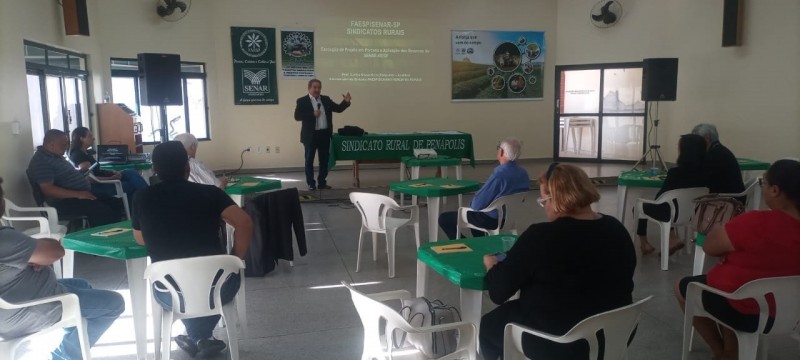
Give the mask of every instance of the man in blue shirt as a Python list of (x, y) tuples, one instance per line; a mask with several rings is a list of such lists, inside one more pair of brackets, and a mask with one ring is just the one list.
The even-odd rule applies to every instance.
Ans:
[[(484, 209), (499, 197), (530, 190), (530, 180), (527, 170), (515, 163), (521, 152), (521, 143), (518, 139), (510, 137), (503, 140), (497, 147), (497, 159), (501, 165), (496, 167), (484, 186), (476, 193), (469, 207), (476, 210)], [(486, 213), (475, 211), (468, 211), (467, 216), (469, 223), (478, 227), (490, 229), (498, 227), (498, 215), (496, 210)], [(450, 239), (455, 239), (458, 213), (454, 212), (445, 212), (439, 216), (439, 225)], [(473, 229), (473, 236), (485, 236), (486, 234)]]

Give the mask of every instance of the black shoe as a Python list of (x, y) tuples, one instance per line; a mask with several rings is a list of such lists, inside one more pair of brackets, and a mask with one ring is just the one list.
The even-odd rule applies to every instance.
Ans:
[(198, 348), (196, 342), (191, 339), (186, 335), (179, 335), (175, 337), (175, 341), (179, 348), (188, 353), (193, 359), (198, 352)]
[(221, 340), (216, 339), (212, 337), (213, 338), (200, 340), (197, 342), (198, 356), (201, 358), (208, 358), (213, 356), (219, 353), (227, 348), (227, 345)]
[(326, 184), (327, 185), (319, 185), (319, 187), (317, 188), (322, 189), (332, 189), (332, 187)]
[(308, 191), (315, 191), (317, 189), (316, 186), (311, 185), (309, 186), (308, 187)]

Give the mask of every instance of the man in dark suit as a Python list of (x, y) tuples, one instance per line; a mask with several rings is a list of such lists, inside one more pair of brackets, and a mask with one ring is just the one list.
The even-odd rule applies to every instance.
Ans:
[[(328, 170), (328, 165), (330, 141), (332, 134), (332, 112), (341, 113), (350, 106), (351, 96), (349, 92), (343, 95), (343, 101), (337, 105), (327, 96), (321, 96), (321, 80), (313, 79), (308, 82), (308, 95), (297, 99), (294, 119), (302, 122), (301, 135), (301, 141), (304, 145), (305, 151), (305, 170), (307, 183), (310, 190), (331, 188), (326, 181)], [(319, 155), (319, 172), (317, 181), (314, 180), (313, 162), (317, 151)]]

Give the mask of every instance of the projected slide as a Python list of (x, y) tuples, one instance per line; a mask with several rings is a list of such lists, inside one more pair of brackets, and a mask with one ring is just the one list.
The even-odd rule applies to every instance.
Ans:
[(543, 79), (545, 51), (544, 42), (544, 32), (524, 31), (452, 31), (452, 99), (456, 101), (483, 100), (520, 100), (543, 99)]
[(348, 82), (354, 86), (364, 82), (373, 85), (380, 83), (395, 84), (423, 82), (431, 66), (432, 41), (428, 30), (429, 26), (420, 21), (397, 19), (370, 19), (334, 18), (325, 24), (321, 24), (316, 34), (319, 58), (317, 63), (318, 73), (327, 78), (322, 80)]

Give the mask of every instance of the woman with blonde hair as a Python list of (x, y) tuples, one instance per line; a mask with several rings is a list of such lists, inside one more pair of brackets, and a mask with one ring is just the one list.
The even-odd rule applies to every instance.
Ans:
[[(549, 221), (531, 225), (505, 255), (486, 255), (483, 260), (487, 271), (485, 281), (491, 299), (499, 306), (482, 317), (480, 328), (480, 347), (485, 360), (496, 360), (502, 356), (504, 327), (512, 322), (553, 334), (563, 334), (585, 318), (632, 303), (633, 274), (636, 263), (635, 251), (628, 231), (616, 218), (593, 211), (590, 205), (601, 198), (598, 192), (584, 171), (572, 165), (553, 163), (538, 178), (541, 196), (537, 201), (544, 209)], [(527, 357), (537, 359), (585, 359), (588, 355), (588, 344), (581, 342), (569, 344), (558, 344), (543, 339), (524, 336), (522, 345)], [(506, 301), (518, 291), (520, 295), (519, 299)]]

